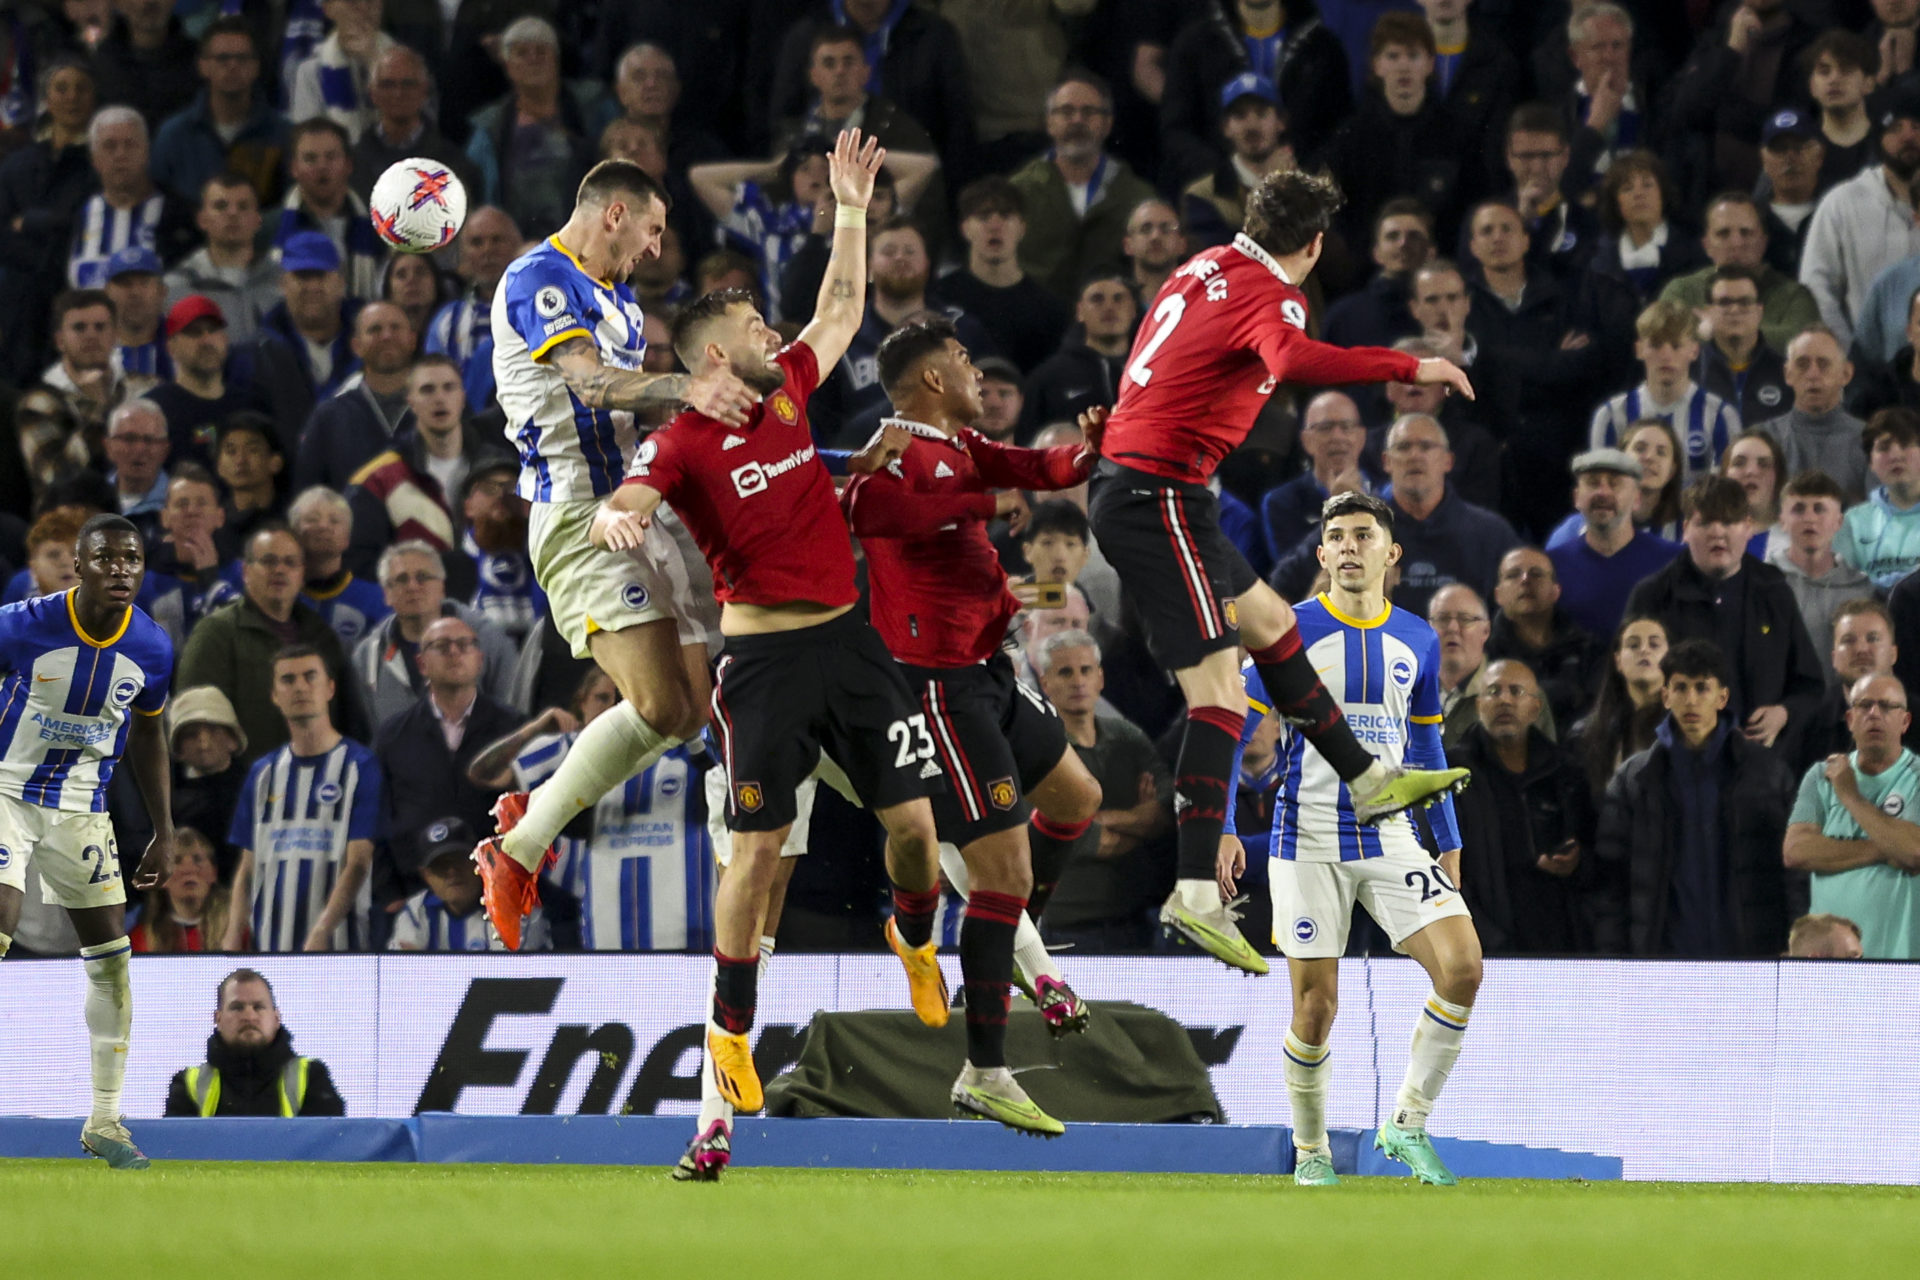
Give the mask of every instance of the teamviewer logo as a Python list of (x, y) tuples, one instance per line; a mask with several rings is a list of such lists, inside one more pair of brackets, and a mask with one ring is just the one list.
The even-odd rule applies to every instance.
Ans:
[(764, 491), (768, 486), (768, 478), (761, 464), (756, 461), (732, 470), (730, 476), (738, 496), (744, 498)]

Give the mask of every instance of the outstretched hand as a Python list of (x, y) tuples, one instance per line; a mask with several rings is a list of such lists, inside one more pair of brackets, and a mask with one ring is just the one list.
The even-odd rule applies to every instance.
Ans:
[(1105, 426), (1111, 410), (1105, 406), (1095, 405), (1081, 412), (1078, 416), (1077, 423), (1085, 440), (1084, 456), (1089, 462), (1099, 457)]
[(857, 475), (872, 474), (902, 456), (911, 443), (912, 435), (903, 427), (893, 422), (884, 425), (874, 434), (860, 451), (850, 456), (847, 463), (848, 473)]
[(1451, 361), (1437, 358), (1420, 360), (1415, 382), (1422, 385), (1442, 385), (1470, 400), (1475, 399), (1475, 392), (1465, 372)]
[(830, 186), (837, 204), (844, 208), (864, 210), (868, 207), (874, 189), (875, 179), (884, 162), (886, 153), (874, 135), (863, 136), (859, 129), (840, 131), (828, 157)]

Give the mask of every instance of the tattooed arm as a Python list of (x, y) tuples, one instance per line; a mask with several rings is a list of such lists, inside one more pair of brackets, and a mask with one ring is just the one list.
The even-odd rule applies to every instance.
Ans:
[(752, 394), (727, 368), (715, 369), (697, 377), (684, 374), (659, 374), (613, 368), (602, 363), (596, 344), (587, 336), (571, 338), (554, 348), (549, 358), (580, 402), (596, 409), (646, 411), (685, 402), (701, 413), (734, 426), (744, 422), (754, 403)]
[[(866, 305), (867, 230), (863, 221), (876, 175), (887, 155), (871, 137), (864, 140), (858, 130), (841, 132), (829, 157), (830, 179), (838, 210), (831, 253), (816, 304), (814, 317), (797, 339), (812, 349), (821, 371), (830, 371), (845, 353), (863, 322)], [(843, 225), (842, 218), (853, 211), (859, 213), (859, 225)]]

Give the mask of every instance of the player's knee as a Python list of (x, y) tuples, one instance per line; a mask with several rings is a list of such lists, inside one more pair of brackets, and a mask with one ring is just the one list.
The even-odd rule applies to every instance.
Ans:
[(1300, 993), (1297, 999), (1293, 1023), (1296, 1035), (1310, 1044), (1323, 1044), (1337, 1015), (1337, 997), (1331, 992), (1309, 989)]
[(1077, 824), (1091, 821), (1098, 811), (1103, 798), (1101, 785), (1089, 772), (1070, 780), (1062, 795), (1044, 810), (1044, 816), (1056, 822), (1068, 824)]
[(690, 693), (676, 681), (649, 682), (629, 693), (628, 699), (636, 714), (647, 724), (663, 734), (684, 738), (699, 730), (697, 724), (690, 732), (686, 727), (696, 714)]
[(1455, 1004), (1472, 1004), (1482, 981), (1482, 962), (1480, 954), (1476, 950), (1448, 956), (1442, 963), (1436, 987), (1443, 997)]

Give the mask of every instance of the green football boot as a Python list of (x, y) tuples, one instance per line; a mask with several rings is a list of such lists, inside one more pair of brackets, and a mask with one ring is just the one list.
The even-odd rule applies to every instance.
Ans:
[(1457, 768), (1438, 770), (1409, 769), (1396, 766), (1381, 766), (1377, 784), (1363, 794), (1362, 787), (1367, 786), (1370, 773), (1349, 784), (1356, 822), (1370, 824), (1415, 806), (1431, 805), (1445, 795), (1463, 789), (1469, 777), (1469, 770)]
[(1329, 1151), (1296, 1149), (1296, 1168), (1293, 1176), (1296, 1185), (1306, 1187), (1340, 1185), (1340, 1180), (1334, 1169)]
[(1066, 1126), (1037, 1108), (1006, 1067), (986, 1069), (977, 1068), (968, 1063), (953, 1085), (950, 1096), (957, 1112), (963, 1115), (994, 1120), (1012, 1129), (1035, 1136), (1050, 1138), (1064, 1134)]
[(1398, 1128), (1388, 1119), (1377, 1132), (1375, 1148), (1391, 1159), (1406, 1164), (1418, 1180), (1429, 1185), (1449, 1186), (1457, 1184), (1458, 1179), (1439, 1158), (1424, 1130), (1407, 1131)]
[(1177, 890), (1163, 905), (1159, 916), (1161, 924), (1228, 965), (1256, 975), (1269, 974), (1269, 963), (1250, 945), (1237, 926), (1235, 914), (1224, 905), (1205, 913), (1194, 912), (1182, 903)]

